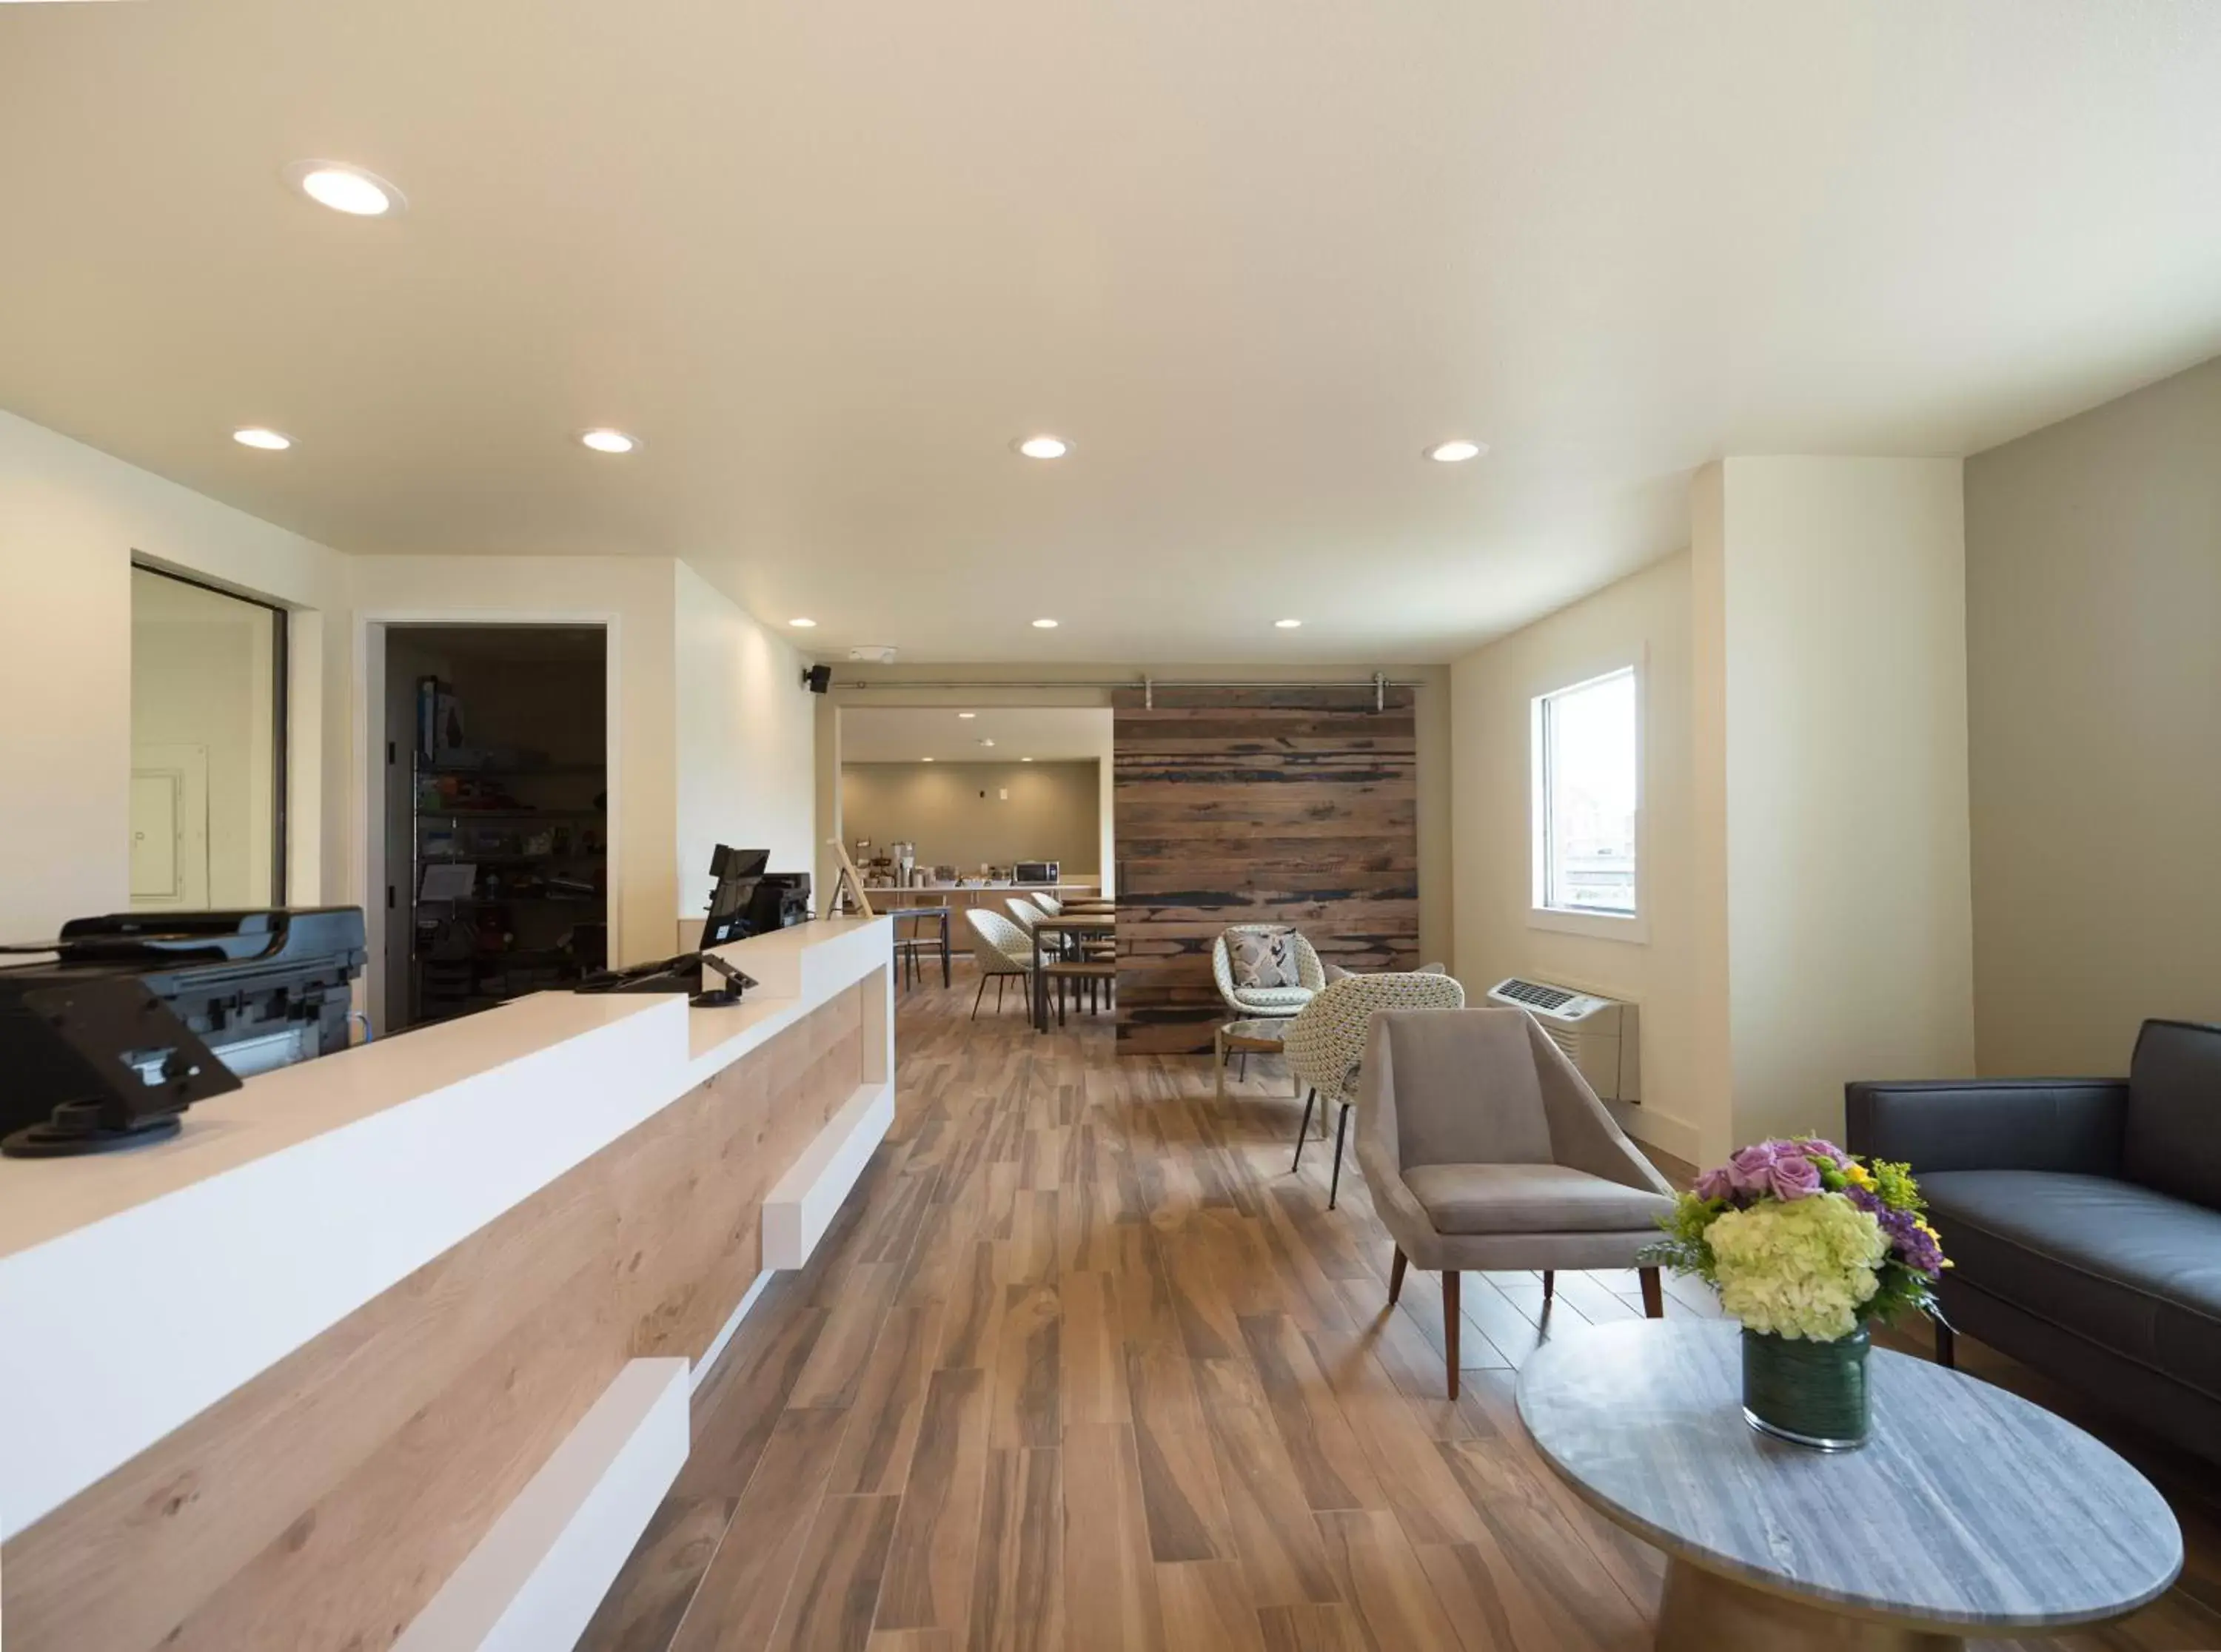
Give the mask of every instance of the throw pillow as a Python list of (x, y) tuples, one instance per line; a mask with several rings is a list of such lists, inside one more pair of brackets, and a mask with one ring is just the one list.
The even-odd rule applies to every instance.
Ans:
[(1236, 988), (1242, 989), (1278, 988), (1301, 985), (1292, 929), (1275, 929), (1238, 933), (1229, 938), (1229, 963)]

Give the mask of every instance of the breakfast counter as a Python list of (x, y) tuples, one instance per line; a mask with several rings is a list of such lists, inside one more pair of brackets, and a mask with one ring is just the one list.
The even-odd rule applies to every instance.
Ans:
[(260, 1076), (189, 1112), (178, 1137), (119, 1155), (0, 1165), (0, 1604), (11, 1649), (391, 1645), (405, 1648), (569, 1645), (687, 1455), (687, 1395), (772, 1271), (804, 1262), (893, 1119), (889, 920), (821, 920), (717, 950), (760, 982), (737, 1007), (695, 1010), (681, 996), (547, 994)]

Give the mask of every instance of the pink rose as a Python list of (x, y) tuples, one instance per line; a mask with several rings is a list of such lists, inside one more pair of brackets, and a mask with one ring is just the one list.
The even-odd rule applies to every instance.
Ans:
[(1757, 1195), (1770, 1191), (1770, 1174), (1774, 1160), (1774, 1143), (1766, 1142), (1746, 1146), (1733, 1154), (1726, 1169), (1726, 1175), (1736, 1191)]
[(1736, 1190), (1732, 1175), (1727, 1168), (1722, 1167), (1704, 1173), (1694, 1183), (1694, 1191), (1698, 1198), (1706, 1200), (1731, 1198)]
[(1821, 1192), (1822, 1186), (1818, 1167), (1810, 1159), (1799, 1153), (1777, 1156), (1770, 1168), (1767, 1189), (1778, 1199), (1786, 1202), (1796, 1200)]

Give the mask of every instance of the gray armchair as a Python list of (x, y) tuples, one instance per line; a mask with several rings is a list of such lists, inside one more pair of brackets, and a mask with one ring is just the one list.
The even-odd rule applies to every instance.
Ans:
[[(1578, 1071), (1523, 1010), (1490, 1008), (1386, 1013), (1374, 1016), (1361, 1073), (1358, 1156), (1379, 1215), (1396, 1242), (1388, 1300), (1398, 1300), (1407, 1262), (1442, 1272), (1449, 1396), (1457, 1396), (1461, 1269), (1542, 1269), (1547, 1303), (1556, 1269), (1633, 1268), (1640, 1249), (1661, 1237), (1656, 1219), (1672, 1210), (1671, 1188), (1622, 1132)], [(1663, 1298), (1656, 1269), (1643, 1268), (1641, 1280), (1647, 1313), (1661, 1318)]]

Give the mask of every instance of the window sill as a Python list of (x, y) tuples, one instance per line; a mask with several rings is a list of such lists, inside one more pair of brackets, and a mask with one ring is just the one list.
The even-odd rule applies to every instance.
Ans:
[(1639, 913), (1625, 916), (1530, 907), (1527, 920), (1528, 927), (1635, 944), (1647, 944), (1649, 939), (1648, 920)]

